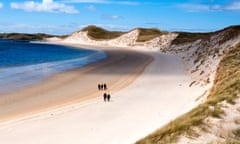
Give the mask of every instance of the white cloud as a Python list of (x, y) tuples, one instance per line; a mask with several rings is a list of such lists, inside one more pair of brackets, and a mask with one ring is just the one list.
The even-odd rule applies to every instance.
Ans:
[(102, 15), (102, 18), (108, 20), (116, 20), (121, 18), (121, 16), (115, 15)]
[(120, 1), (106, 0), (63, 0), (63, 2), (68, 3), (89, 3), (104, 4), (111, 4), (126, 5), (137, 5), (141, 4), (139, 2), (125, 1)]
[(109, 18), (115, 19), (119, 19), (120, 17), (121, 16), (113, 15)]
[(226, 10), (232, 10), (232, 11), (236, 10), (240, 10), (240, 2), (235, 2), (225, 7)]
[(90, 5), (85, 8), (90, 11), (95, 11), (96, 9), (96, 7), (92, 5)]
[(68, 3), (100, 3), (107, 4), (110, 2), (107, 0), (63, 0), (63, 2)]
[(79, 11), (72, 6), (69, 6), (62, 3), (56, 2), (55, 2), (52, 0), (43, 0), (41, 3), (32, 1), (26, 1), (21, 3), (15, 2), (13, 2), (9, 5), (11, 5), (11, 8), (16, 9), (20, 9), (31, 12), (35, 11), (38, 12), (46, 12), (63, 13), (69, 13), (73, 14), (75, 13), (79, 13)]
[(180, 4), (177, 6), (189, 12), (193, 12), (204, 11), (208, 11), (209, 10), (209, 6), (200, 4)]
[(178, 7), (185, 10), (189, 12), (193, 12), (208, 11), (240, 11), (240, 2), (232, 2), (234, 3), (230, 3), (226, 5), (212, 4), (213, 5), (209, 4), (210, 5), (204, 4), (178, 4), (177, 7)]
[(1, 2), (0, 5), (0, 9), (3, 8), (3, 4)]
[(137, 2), (123, 1), (119, 1), (121, 2), (116, 2), (116, 4), (127, 5), (134, 5), (132, 6), (137, 5), (141, 4)]

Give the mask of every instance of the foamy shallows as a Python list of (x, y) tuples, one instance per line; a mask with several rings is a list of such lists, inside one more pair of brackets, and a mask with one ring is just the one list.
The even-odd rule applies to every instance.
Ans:
[(20, 41), (6, 40), (0, 39), (0, 94), (7, 93), (17, 90), (36, 83), (54, 74), (65, 71), (81, 67), (90, 63), (98, 61), (103, 59), (107, 57), (105, 53), (101, 51), (93, 50), (77, 49), (72, 47), (68, 47), (59, 45), (47, 44), (33, 43), (26, 41)]

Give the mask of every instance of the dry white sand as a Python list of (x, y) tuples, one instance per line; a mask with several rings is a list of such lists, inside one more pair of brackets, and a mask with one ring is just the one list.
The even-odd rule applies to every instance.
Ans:
[[(199, 103), (195, 100), (205, 91), (205, 87), (188, 87), (191, 82), (190, 76), (185, 71), (181, 59), (171, 54), (163, 54), (159, 52), (144, 52), (153, 56), (155, 59), (133, 83), (119, 91), (112, 93), (112, 97), (111, 102), (103, 102), (102, 97), (98, 97), (75, 104), (54, 110), (29, 116), (16, 120), (5, 122), (0, 125), (0, 137), (1, 143), (10, 144), (95, 144), (127, 144), (132, 143), (147, 135), (180, 115), (190, 110)], [(98, 95), (102, 95), (101, 91)]]

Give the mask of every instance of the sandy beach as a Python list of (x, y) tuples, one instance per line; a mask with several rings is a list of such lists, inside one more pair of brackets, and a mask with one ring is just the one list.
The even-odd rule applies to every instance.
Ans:
[[(175, 55), (156, 52), (139, 51), (115, 48), (105, 48), (104, 51), (108, 54), (108, 58), (102, 61), (94, 63), (79, 69), (55, 75), (41, 83), (11, 94), (1, 96), (0, 103), (1, 103), (0, 116), (2, 122), (0, 126), (0, 138), (2, 142), (10, 144), (16, 144), (20, 142), (26, 144), (50, 144), (54, 143), (63, 144), (69, 143), (74, 144), (84, 143), (85, 144), (126, 144), (133, 143), (182, 114), (188, 111), (199, 103), (195, 100), (207, 89), (203, 87), (188, 87), (192, 80), (185, 70), (181, 59)], [(110, 102), (103, 102), (102, 93), (97, 90), (97, 84), (105, 82), (108, 84), (112, 98)]]
[[(13, 1), (0, 0), (0, 144), (161, 144), (240, 143), (240, 22), (239, 18), (240, 6), (240, 0), (187, 0), (183, 1), (125, 0), (17, 0)], [(98, 87), (102, 85), (102, 89)]]
[[(93, 63), (81, 68), (57, 74), (37, 84), (33, 85), (21, 90), (19, 90), (9, 94), (1, 95), (0, 102), (0, 121), (4, 121), (19, 117), (41, 112), (51, 109), (61, 107), (73, 103), (96, 97), (101, 97), (103, 93), (99, 93), (97, 87), (98, 83), (107, 83), (109, 86), (109, 92), (114, 92), (126, 86), (132, 82), (144, 69), (152, 60), (152, 58), (142, 53), (126, 50), (107, 49), (101, 48), (101, 50), (105, 51), (108, 56), (107, 58), (101, 61)], [(73, 46), (83, 48), (85, 46), (75, 45)]]

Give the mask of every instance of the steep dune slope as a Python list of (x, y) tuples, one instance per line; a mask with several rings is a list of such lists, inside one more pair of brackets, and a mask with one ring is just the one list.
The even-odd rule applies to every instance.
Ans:
[(189, 72), (191, 73), (195, 85), (196, 84), (204, 85), (213, 81), (214, 77), (215, 71), (221, 59), (226, 53), (230, 49), (237, 44), (240, 40), (240, 26), (232, 26), (216, 32), (208, 33), (179, 33), (178, 37), (172, 41), (171, 46), (163, 50), (174, 52), (180, 55), (183, 59)]
[(163, 51), (172, 52), (182, 57), (186, 67), (192, 76), (193, 82), (188, 86), (193, 86), (196, 84), (205, 85), (206, 83), (210, 83), (212, 87), (203, 97), (199, 97), (196, 101), (201, 100), (201, 104), (197, 107), (166, 125), (145, 138), (137, 142), (137, 144), (162, 143), (230, 143), (240, 143), (239, 124), (240, 93), (239, 89), (240, 85), (239, 79), (240, 65), (239, 61), (240, 57), (239, 53), (240, 41), (240, 26), (232, 26), (216, 32), (196, 34), (192, 33), (178, 33), (178, 37), (172, 41), (172, 44)]

